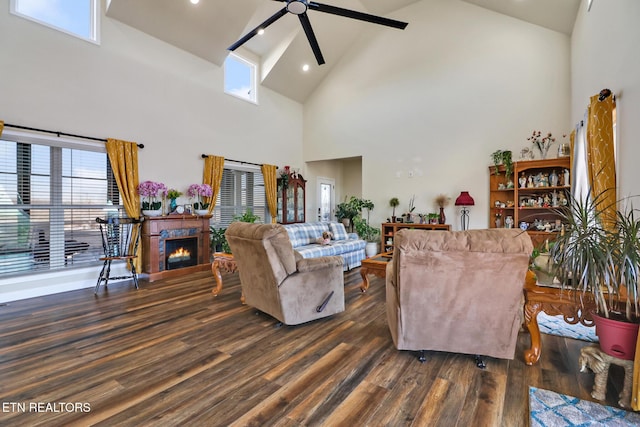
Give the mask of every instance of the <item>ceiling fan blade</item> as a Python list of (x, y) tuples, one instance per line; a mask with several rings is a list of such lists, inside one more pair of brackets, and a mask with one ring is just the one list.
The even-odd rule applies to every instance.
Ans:
[(359, 20), (382, 25), (400, 29), (405, 29), (408, 23), (382, 17), (365, 13), (319, 3), (309, 2), (308, 4), (308, 8), (322, 12), (346, 17)]
[(234, 51), (256, 35), (260, 29), (264, 29), (286, 14), (287, 14), (287, 9), (284, 7), (255, 28), (229, 47), (228, 46), (227, 50)]
[(312, 28), (306, 12), (299, 15), (298, 16), (305, 33), (310, 44), (313, 52), (316, 58), (318, 65), (324, 64), (325, 62), (318, 43)]

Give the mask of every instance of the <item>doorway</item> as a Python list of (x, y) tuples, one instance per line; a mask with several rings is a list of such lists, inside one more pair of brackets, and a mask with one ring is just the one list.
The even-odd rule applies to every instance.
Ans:
[(335, 220), (335, 180), (331, 178), (319, 177), (317, 179), (317, 203), (318, 209), (317, 216), (317, 220), (326, 222)]

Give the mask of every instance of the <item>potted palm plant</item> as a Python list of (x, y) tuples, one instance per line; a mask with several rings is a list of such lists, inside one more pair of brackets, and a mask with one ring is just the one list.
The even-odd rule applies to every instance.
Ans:
[[(602, 350), (608, 354), (625, 359), (633, 359), (637, 337), (639, 316), (640, 266), (640, 218), (636, 218), (636, 211), (628, 201), (621, 209), (608, 209), (604, 205), (606, 191), (591, 197), (579, 198), (573, 197), (568, 207), (558, 212), (566, 227), (565, 231), (560, 233), (550, 251), (554, 266), (554, 273), (562, 285), (593, 297), (596, 307), (594, 319)], [(615, 338), (624, 332), (628, 336), (619, 342)]]

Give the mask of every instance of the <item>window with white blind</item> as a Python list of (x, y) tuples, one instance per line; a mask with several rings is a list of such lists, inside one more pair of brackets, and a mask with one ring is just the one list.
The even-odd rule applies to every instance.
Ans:
[(118, 191), (103, 144), (89, 144), (85, 147), (77, 148), (61, 145), (58, 140), (32, 142), (4, 135), (0, 141), (0, 278), (16, 274), (26, 274), (36, 271), (55, 270), (95, 264), (102, 255), (101, 235), (94, 219), (108, 215), (119, 215), (122, 208)]
[(265, 190), (263, 178), (260, 167), (236, 166), (231, 165), (224, 168), (220, 191), (213, 214), (211, 221), (211, 225), (216, 228), (226, 228), (234, 219), (234, 217), (240, 216), (249, 210), (260, 218), (257, 222), (271, 222), (264, 219), (270, 218), (266, 204)]

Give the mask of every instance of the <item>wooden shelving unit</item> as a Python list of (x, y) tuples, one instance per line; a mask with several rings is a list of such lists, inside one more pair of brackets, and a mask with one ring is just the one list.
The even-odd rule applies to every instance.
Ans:
[(446, 224), (430, 224), (408, 223), (382, 223), (381, 228), (381, 248), (383, 248), (382, 252), (386, 252), (393, 251), (393, 240), (395, 235), (398, 230), (407, 228), (411, 229), (432, 230), (443, 230), (447, 231), (450, 230), (450, 225)]
[[(495, 221), (497, 214), (501, 215), (500, 227), (506, 227), (505, 220), (509, 215), (513, 220), (513, 227), (519, 227), (520, 222), (527, 222), (527, 231), (531, 236), (534, 246), (542, 245), (547, 240), (553, 240), (559, 228), (555, 222), (560, 219), (558, 212), (565, 207), (570, 199), (570, 185), (565, 185), (565, 175), (571, 173), (569, 156), (560, 158), (513, 162), (513, 175), (508, 181), (504, 173), (504, 166), (499, 166), (497, 175), (494, 166), (489, 166), (490, 180), (490, 188), (489, 227), (494, 228), (498, 226)], [(538, 223), (546, 227), (543, 231), (537, 228)]]

